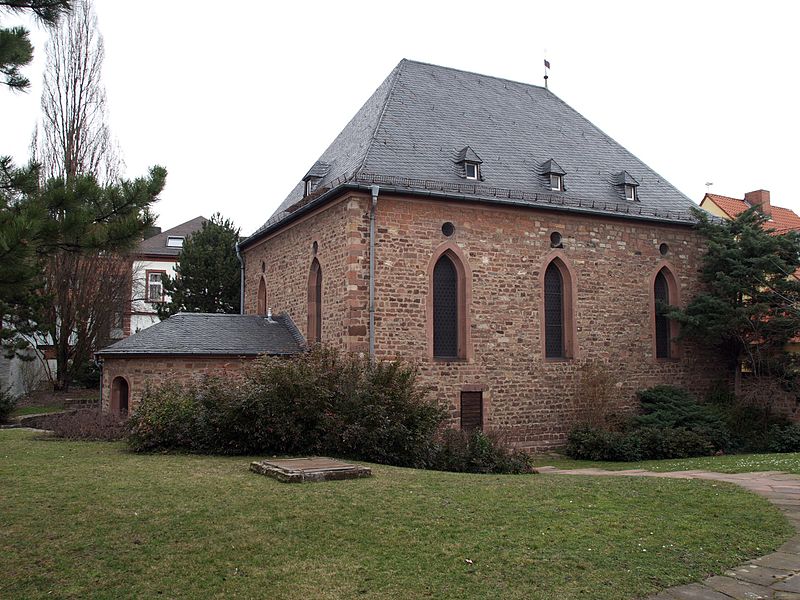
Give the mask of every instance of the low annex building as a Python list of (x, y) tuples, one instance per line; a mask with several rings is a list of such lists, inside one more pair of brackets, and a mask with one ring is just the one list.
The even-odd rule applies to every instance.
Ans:
[(449, 411), (454, 427), (501, 429), (517, 446), (544, 451), (564, 443), (569, 429), (589, 407), (577, 393), (585, 364), (598, 362), (619, 382), (617, 411), (632, 406), (636, 391), (657, 384), (681, 385), (699, 393), (731, 375), (693, 344), (676, 340), (677, 327), (658, 311), (659, 301), (682, 306), (698, 291), (702, 241), (693, 229), (692, 201), (657, 173), (545, 88), (403, 59), (316, 162), (262, 227), (239, 245), (244, 261), (244, 311), (261, 316), (270, 308), (290, 315), (310, 344), (319, 342), (388, 359), (399, 358), (418, 363), (422, 380)]
[(200, 313), (178, 313), (163, 321), (155, 324), (98, 352), (96, 357), (102, 366), (101, 394), (103, 410), (124, 415), (136, 408), (148, 386), (159, 386), (169, 382), (187, 383), (205, 375), (222, 375), (239, 372), (248, 362), (261, 355), (289, 356), (304, 351), (305, 343), (301, 334), (287, 314), (274, 317)]

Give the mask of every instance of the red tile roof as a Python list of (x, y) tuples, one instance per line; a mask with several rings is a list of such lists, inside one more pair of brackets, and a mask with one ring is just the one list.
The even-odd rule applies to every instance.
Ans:
[[(775, 206), (771, 206), (772, 218), (764, 225), (769, 229), (773, 229), (778, 233), (784, 233), (791, 230), (800, 231), (800, 216), (789, 209)], [(707, 193), (703, 200), (709, 199), (715, 204), (732, 219), (751, 207), (745, 200), (715, 194)]]

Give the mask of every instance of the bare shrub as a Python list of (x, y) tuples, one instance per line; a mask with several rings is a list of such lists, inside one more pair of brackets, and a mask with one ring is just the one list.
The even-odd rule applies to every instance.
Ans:
[(615, 429), (619, 424), (620, 418), (618, 412), (621, 384), (612, 374), (604, 363), (596, 361), (585, 362), (580, 368), (576, 402), (578, 409), (578, 421), (595, 428), (606, 429)]
[(120, 440), (126, 438), (127, 428), (126, 421), (115, 415), (98, 410), (77, 410), (72, 412), (49, 416), (46, 427), (51, 430), (54, 437), (73, 440), (110, 441)]

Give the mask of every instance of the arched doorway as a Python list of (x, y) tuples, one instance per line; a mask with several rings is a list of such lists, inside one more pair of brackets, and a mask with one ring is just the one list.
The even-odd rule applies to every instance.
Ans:
[(112, 381), (111, 394), (111, 411), (122, 416), (127, 416), (129, 404), (129, 385), (126, 379), (122, 377), (117, 377)]

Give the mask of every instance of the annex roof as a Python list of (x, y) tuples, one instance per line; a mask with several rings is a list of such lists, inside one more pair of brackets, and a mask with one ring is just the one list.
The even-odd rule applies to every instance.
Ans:
[(181, 251), (180, 247), (167, 246), (167, 242), (169, 237), (180, 237), (185, 238), (191, 234), (202, 229), (203, 224), (209, 220), (204, 217), (200, 216), (190, 220), (142, 241), (137, 247), (136, 254), (143, 255), (149, 255), (171, 257), (178, 257)]
[[(254, 241), (264, 232), (328, 199), (337, 190), (379, 184), (384, 190), (504, 203), (672, 222), (694, 222), (690, 210), (696, 204), (622, 146), (546, 88), (403, 59), (318, 159), (331, 167), (317, 186), (313, 200), (303, 200), (303, 183), (299, 181), (272, 216), (248, 241)], [(482, 183), (465, 183), (452, 159), (466, 145), (482, 158)], [(554, 193), (549, 190), (540, 173), (541, 164), (554, 157), (569, 175), (569, 191)], [(616, 175), (624, 170), (639, 182), (638, 202), (626, 201), (616, 182)], [(645, 116), (654, 119), (661, 116), (653, 114)]]
[(277, 315), (271, 322), (263, 316), (253, 315), (203, 313), (177, 313), (169, 318), (113, 344), (96, 353), (101, 357), (139, 355), (204, 355), (241, 356), (267, 354), (272, 355), (292, 355), (303, 351), (305, 344), (304, 339), (288, 315)]

